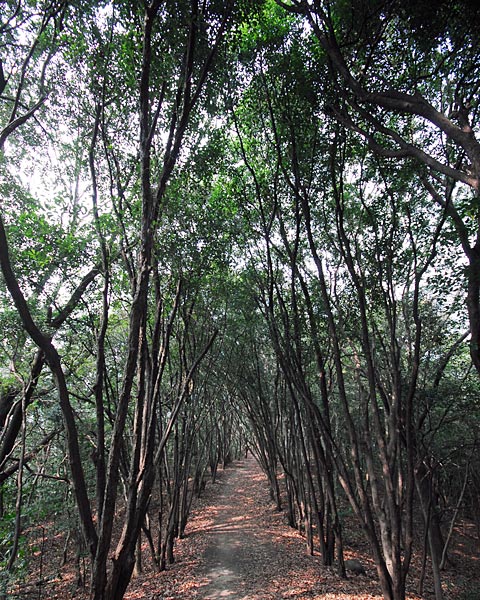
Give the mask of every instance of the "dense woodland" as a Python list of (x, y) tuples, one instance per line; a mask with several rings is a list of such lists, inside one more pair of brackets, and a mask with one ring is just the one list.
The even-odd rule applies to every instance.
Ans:
[(304, 534), (307, 547), (344, 576), (344, 517), (352, 515), (368, 542), (385, 600), (403, 600), (413, 553), (423, 553), (439, 600), (453, 530), (460, 519), (473, 523), (480, 538), (480, 145), (479, 141), (480, 7), (472, 0), (258, 0), (3, 0), (0, 4), (0, 332), (0, 597), (26, 575), (32, 550), (28, 528), (53, 516), (87, 563), (86, 585), (93, 600), (121, 600), (131, 579), (141, 538), (149, 543), (144, 558), (161, 570), (174, 561), (176, 539), (183, 535), (192, 503), (220, 468), (250, 448), (268, 476), (273, 501)]

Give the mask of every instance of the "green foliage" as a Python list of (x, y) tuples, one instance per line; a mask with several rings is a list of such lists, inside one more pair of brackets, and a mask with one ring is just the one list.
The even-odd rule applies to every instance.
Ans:
[(249, 15), (248, 21), (239, 23), (237, 37), (241, 54), (244, 58), (248, 57), (252, 57), (263, 50), (270, 52), (280, 49), (284, 44), (291, 32), (291, 27), (295, 20), (294, 17), (289, 17), (277, 3), (273, 0), (266, 0), (256, 15)]
[(392, 2), (393, 10), (399, 12), (408, 22), (415, 34), (420, 44), (424, 44), (425, 50), (430, 51), (438, 44), (450, 39), (455, 45), (460, 44), (465, 45), (466, 39), (479, 43), (477, 38), (478, 32), (477, 25), (480, 14), (478, 3), (473, 0), (439, 0), (436, 4), (434, 13), (431, 9), (431, 4), (425, 1), (414, 1), (408, 0), (404, 2)]
[[(350, 415), (358, 424), (361, 453), (371, 451), (371, 465), (380, 472), (378, 441), (395, 439), (391, 470), (403, 469), (408, 398), (414, 398), (411, 426), (420, 458), (427, 455), (443, 466), (438, 478), (444, 489), (459, 487), (479, 423), (478, 380), (471, 373), (466, 343), (459, 346), (443, 369), (443, 361), (466, 326), (464, 265), (458, 241), (458, 221), (446, 220), (442, 203), (433, 201), (424, 184), (430, 173), (412, 163), (373, 155), (358, 132), (365, 130), (389, 151), (396, 147), (386, 128), (455, 165), (455, 148), (413, 115), (393, 114), (353, 97), (333, 72), (319, 41), (301, 15), (286, 12), (275, 0), (236, 2), (225, 24), (225, 42), (214, 56), (209, 55), (229, 2), (204, 2), (192, 29), (191, 3), (181, 0), (161, 2), (152, 33), (152, 56), (145, 89), (140, 89), (143, 57), (145, 5), (139, 2), (70, 2), (34, 40), (45, 5), (27, 1), (0, 48), (8, 85), (0, 100), (2, 127), (7, 123), (18, 91), (18, 114), (23, 114), (47, 91), (49, 100), (9, 138), (2, 156), (0, 193), (12, 264), (35, 321), (59, 349), (70, 396), (89, 496), (94, 498), (99, 420), (96, 404), (100, 373), (106, 440), (109, 449), (121, 391), (131, 373), (124, 370), (132, 339), (132, 314), (141, 294), (139, 272), (148, 276), (132, 384), (120, 468), (127, 491), (129, 463), (135, 456), (137, 407), (150, 401), (162, 435), (192, 365), (216, 329), (221, 331), (206, 361), (197, 367), (160, 468), (164, 483), (166, 466), (194, 474), (187, 462), (189, 448), (218, 461), (219, 447), (237, 443), (248, 422), (259, 446), (272, 443), (273, 463), (281, 458), (287, 468), (303, 460), (295, 441), (304, 432), (309, 453), (330, 443), (312, 435), (312, 412), (329, 413), (336, 452), (352, 473), (351, 444), (346, 433)], [(368, 90), (419, 91), (440, 110), (477, 93), (478, 69), (472, 25), (463, 30), (470, 46), (460, 53), (461, 12), (470, 2), (442, 1), (427, 32), (427, 3), (340, 1), (330, 3), (334, 31), (354, 77)], [(64, 433), (39, 450), (41, 438), (61, 426), (62, 416), (51, 375), (44, 369), (28, 408), (27, 451), (36, 451), (32, 466), (60, 479), (26, 480), (26, 517), (33, 521), (55, 515), (58, 526), (67, 529), (77, 522), (65, 459), (67, 451)], [(0, 392), (20, 391), (29, 380), (34, 349), (4, 287), (0, 287)], [(479, 200), (460, 189), (452, 195), (453, 206), (473, 241), (478, 224)], [(0, 551), (4, 565), (12, 535), (13, 482), (7, 479), (4, 491), (8, 506), (0, 526)], [(54, 332), (49, 312), (57, 316), (77, 291), (79, 295), (65, 322)], [(188, 120), (187, 112), (206, 65), (211, 70)], [(95, 267), (100, 271), (84, 290), (77, 290), (82, 277)], [(168, 349), (165, 371), (155, 380), (159, 357)], [(150, 140), (140, 139), (140, 108), (143, 112)], [(363, 476), (369, 460), (362, 454), (359, 461)], [(169, 143), (183, 139), (174, 157)], [(177, 493), (168, 478), (169, 501)], [(354, 126), (347, 127), (355, 109), (358, 113)], [(143, 248), (153, 239), (152, 256)]]
[(28, 560), (32, 553), (27, 536), (24, 534), (19, 536), (19, 543), (14, 568), (10, 570), (6, 570), (11, 557), (15, 532), (16, 511), (14, 506), (15, 492), (15, 487), (3, 484), (1, 492), (7, 504), (9, 504), (9, 496), (13, 494), (13, 506), (9, 506), (10, 510), (4, 512), (0, 517), (0, 569), (2, 572), (2, 577), (0, 583), (0, 592), (6, 593), (11, 582), (14, 581), (24, 580), (28, 573)]

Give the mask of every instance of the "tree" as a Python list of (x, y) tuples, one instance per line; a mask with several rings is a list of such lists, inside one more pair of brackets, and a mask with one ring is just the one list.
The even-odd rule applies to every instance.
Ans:
[[(414, 543), (414, 513), (421, 507), (439, 599), (441, 595), (440, 566), (446, 562), (450, 527), (442, 531), (444, 513), (453, 525), (462, 506), (479, 512), (468, 492), (477, 441), (472, 428), (462, 445), (453, 442), (463, 410), (475, 411), (476, 384), (469, 375), (460, 294), (468, 293), (472, 359), (476, 357), (478, 207), (468, 189), (477, 190), (476, 106), (478, 42), (471, 27), (461, 25), (460, 2), (444, 2), (425, 36), (425, 4), (282, 1), (222, 3), (191, 0), (93, 3), (74, 0), (68, 3), (7, 2), (3, 10), (0, 82), (2, 155), (0, 257), (5, 286), (0, 289), (3, 356), (0, 360), (0, 480), (7, 506), (26, 507), (24, 489), (44, 486), (66, 447), (70, 470), (60, 469), (56, 483), (68, 497), (71, 485), (92, 568), (92, 599), (122, 598), (135, 568), (141, 569), (140, 536), (146, 537), (156, 569), (175, 560), (175, 540), (183, 534), (194, 495), (201, 493), (208, 468), (212, 477), (248, 444), (266, 471), (277, 508), (286, 505), (290, 524), (304, 532), (309, 553), (318, 542), (325, 565), (335, 562), (344, 576), (342, 504), (347, 501), (369, 540), (385, 599), (403, 600)], [(8, 560), (14, 561), (23, 522), (18, 510)], [(461, 277), (462, 251), (469, 262), (467, 290)], [(17, 476), (20, 492), (14, 495), (11, 477)]]
[[(296, 0), (290, 3), (277, 2), (289, 11), (303, 15), (327, 58), (331, 75), (326, 108), (346, 127), (365, 139), (371, 149), (378, 155), (399, 160), (412, 157), (419, 167), (419, 179), (429, 192), (434, 202), (445, 207), (456, 228), (458, 239), (469, 262), (467, 304), (471, 333), (471, 352), (474, 365), (480, 374), (479, 263), (478, 198), (480, 191), (480, 146), (476, 137), (478, 84), (478, 36), (475, 27), (465, 23), (464, 13), (479, 13), (471, 2), (442, 2), (433, 20), (425, 3), (401, 3), (394, 1), (383, 3), (344, 3)], [(463, 215), (462, 204), (465, 200), (465, 185), (472, 190), (473, 196), (466, 201), (475, 215), (472, 220)]]
[[(12, 3), (4, 24), (14, 45), (23, 35), (22, 24), (38, 25), (38, 33), (26, 50), (13, 100), (4, 99), (14, 103), (1, 136), (2, 143), (26, 123), (35, 131), (34, 117), (45, 104), (47, 89), (54, 101), (53, 119), (62, 113), (77, 125), (76, 148), (80, 175), (76, 182), (84, 187), (87, 171), (90, 181), (92, 242), (103, 278), (97, 315), (92, 318), (96, 348), (92, 352), (96, 375), (92, 385), (96, 409), (94, 458), (97, 475), (96, 495), (98, 520), (95, 525), (84, 473), (84, 463), (67, 377), (58, 348), (29, 309), (27, 294), (19, 285), (18, 269), (14, 272), (5, 227), (1, 227), (2, 269), (7, 286), (30, 338), (38, 345), (55, 378), (68, 437), (68, 452), (80, 519), (93, 563), (92, 598), (122, 598), (132, 572), (136, 542), (147, 511), (157, 463), (190, 389), (194, 373), (215, 339), (215, 330), (187, 356), (185, 348), (177, 359), (183, 363), (174, 403), (164, 431), (158, 436), (156, 415), (173, 329), (183, 297), (182, 270), (166, 274), (178, 278), (178, 288), (170, 303), (162, 296), (164, 275), (160, 272), (157, 242), (162, 212), (167, 204), (168, 183), (181, 156), (190, 124), (200, 123), (205, 113), (201, 106), (216, 94), (216, 85), (205, 86), (212, 72), (220, 65), (219, 52), (227, 31), (250, 7), (213, 2), (201, 6), (195, 1), (176, 3), (85, 5), (81, 3), (52, 5), (47, 12), (33, 4), (31, 16), (23, 13), (23, 6)], [(120, 257), (124, 260), (132, 295), (128, 311), (128, 340), (123, 348), (124, 372), (118, 379), (118, 396), (109, 397), (106, 347), (113, 324), (110, 303), (113, 283), (121, 268)], [(127, 487), (127, 520), (115, 554), (114, 567), (107, 581), (107, 559), (111, 545), (121, 472)], [(33, 95), (37, 84), (40, 98), (19, 116), (23, 96)], [(14, 63), (2, 70), (7, 90), (14, 88)], [(128, 440), (126, 425), (132, 417), (134, 436)], [(182, 343), (187, 343), (190, 335), (188, 325)], [(63, 75), (55, 83), (52, 75)], [(38, 52), (46, 57), (42, 65)]]
[[(291, 434), (287, 462), (301, 459), (304, 478), (296, 481), (301, 518), (310, 471), (308, 452), (302, 454), (303, 424), (313, 419), (319, 432), (307, 441), (320, 465), (320, 489), (334, 465), (337, 478), (369, 540), (385, 598), (405, 598), (405, 584), (412, 553), (415, 482), (421, 480), (420, 467), (426, 456), (417, 443), (426, 422), (414, 414), (415, 399), (422, 391), (422, 360), (430, 333), (426, 327), (424, 294), (434, 297), (439, 292), (428, 281), (440, 247), (449, 243), (445, 225), (449, 210), (441, 205), (432, 209), (425, 194), (414, 188), (415, 172), (409, 165), (396, 167), (384, 159), (371, 159), (346, 131), (318, 115), (319, 107), (315, 87), (330, 83), (313, 74), (321, 63), (315, 44), (307, 38), (301, 23), (287, 29), (271, 14), (267, 25), (245, 43), (259, 46), (261, 59), (251, 51), (249, 88), (233, 109), (244, 178), (242, 194), (252, 200), (244, 207), (259, 247), (250, 267), (256, 274), (257, 293), (292, 403), (279, 409)], [(333, 435), (330, 419), (340, 423), (347, 436)], [(342, 562), (339, 524), (336, 519), (340, 567)], [(330, 484), (329, 502), (335, 508), (334, 486)], [(441, 589), (436, 567), (437, 589)], [(308, 359), (316, 355), (316, 364)]]

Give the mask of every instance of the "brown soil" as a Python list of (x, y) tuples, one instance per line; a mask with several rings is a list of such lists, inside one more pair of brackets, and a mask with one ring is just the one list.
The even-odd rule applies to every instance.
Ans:
[[(206, 530), (207, 544), (199, 564), (197, 580), (201, 582), (198, 588), (198, 598), (211, 600), (221, 598), (240, 600), (255, 598), (295, 597), (293, 588), (297, 585), (300, 564), (292, 551), (290, 540), (290, 532), (273, 520), (266, 520), (271, 509), (257, 505), (254, 487), (262, 486), (262, 478), (255, 460), (251, 459), (239, 464), (235, 470), (230, 472), (223, 485), (216, 502), (216, 511), (212, 525)], [(304, 556), (302, 561), (303, 572), (307, 578), (315, 578), (317, 566), (315, 560)]]
[[(149, 592), (138, 581), (133, 581), (127, 599), (189, 600), (193, 598), (205, 600), (271, 600), (275, 599), (316, 600), (382, 600), (374, 566), (368, 554), (368, 547), (355, 523), (347, 534), (346, 558), (359, 558), (366, 567), (366, 576), (351, 576), (346, 580), (341, 579), (333, 568), (324, 568), (318, 555), (312, 557), (307, 554), (305, 541), (299, 533), (285, 525), (285, 514), (277, 512), (268, 498), (268, 486), (265, 478), (254, 458), (248, 458), (225, 470), (216, 484), (207, 488), (208, 493), (193, 513), (184, 539), (177, 543), (177, 564), (148, 583)], [(464, 553), (454, 569), (447, 571), (444, 576), (445, 600), (479, 600), (463, 591), (475, 589), (474, 579), (476, 575), (475, 563), (465, 564), (466, 557)], [(412, 567), (411, 583), (407, 596), (409, 600), (421, 600), (415, 592), (419, 573), (416, 563)], [(433, 600), (433, 582), (427, 577), (423, 599)], [(478, 558), (469, 552), (467, 560)]]
[[(299, 533), (286, 525), (284, 513), (276, 511), (269, 499), (266, 480), (253, 457), (238, 462), (221, 472), (215, 484), (208, 485), (204, 497), (197, 501), (186, 531), (186, 538), (177, 541), (175, 549), (176, 562), (160, 574), (152, 569), (146, 542), (144, 547), (144, 571), (131, 581), (125, 600), (216, 600), (224, 598), (228, 600), (272, 600), (276, 599), (315, 600), (382, 600), (374, 566), (368, 555), (368, 548), (355, 524), (346, 531), (346, 558), (359, 558), (366, 568), (366, 576), (352, 576), (345, 580), (341, 579), (332, 568), (323, 567), (319, 556), (307, 556), (305, 541)], [(445, 600), (480, 600), (475, 590), (480, 588), (480, 580), (477, 574), (479, 558), (476, 538), (466, 529), (457, 532), (452, 554), (454, 565), (444, 573)], [(75, 568), (70, 560), (64, 567), (59, 567), (59, 555), (64, 544), (61, 535), (47, 540), (43, 560), (43, 577), (50, 582), (33, 595), (40, 600), (68, 599), (87, 600), (87, 592), (76, 586)], [(408, 600), (421, 600), (415, 592), (419, 574), (418, 557), (412, 566)], [(423, 599), (433, 600), (433, 584), (427, 576)], [(35, 580), (38, 574), (32, 567), (30, 579)]]

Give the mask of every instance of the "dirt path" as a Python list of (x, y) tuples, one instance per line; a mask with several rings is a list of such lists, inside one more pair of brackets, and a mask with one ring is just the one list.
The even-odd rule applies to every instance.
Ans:
[[(222, 492), (217, 497), (216, 512), (212, 526), (207, 531), (208, 544), (203, 554), (201, 563), (206, 566), (205, 575), (206, 583), (199, 590), (199, 598), (211, 600), (226, 598), (233, 600), (246, 600), (250, 598), (270, 597), (268, 589), (278, 576), (279, 566), (284, 564), (287, 558), (288, 548), (272, 542), (271, 532), (265, 530), (265, 523), (259, 518), (259, 508), (256, 504), (252, 486), (257, 486), (261, 477), (259, 468), (255, 461), (250, 458), (237, 465), (223, 484)], [(267, 589), (260, 589), (267, 584)]]
[[(187, 526), (185, 538), (177, 541), (175, 549), (176, 562), (162, 573), (154, 573), (148, 569), (148, 562), (141, 577), (132, 580), (125, 600), (357, 600), (382, 600), (374, 568), (366, 554), (359, 554), (360, 545), (354, 553), (351, 549), (346, 549), (346, 558), (360, 558), (367, 568), (367, 576), (353, 576), (346, 580), (340, 578), (333, 568), (324, 568), (318, 555), (312, 557), (306, 554), (305, 541), (299, 533), (285, 523), (285, 513), (276, 511), (269, 498), (267, 481), (255, 460), (250, 457), (246, 460), (239, 461), (220, 472), (217, 483), (208, 485), (204, 497), (198, 501)], [(411, 588), (408, 600), (420, 600)], [(356, 536), (350, 535), (350, 541)]]
[[(191, 589), (190, 597), (205, 600), (271, 600), (277, 598), (299, 598), (318, 580), (320, 566), (318, 557), (306, 556), (303, 542), (297, 533), (285, 526), (282, 514), (276, 512), (269, 501), (265, 478), (255, 460), (250, 456), (222, 474), (222, 479), (207, 511), (200, 511), (187, 528), (187, 536), (200, 552), (198, 562), (193, 565), (190, 575), (196, 583), (195, 589)], [(204, 521), (206, 513), (209, 517), (208, 523)]]
[(176, 562), (161, 574), (144, 572), (141, 578), (133, 580), (124, 600), (283, 600), (383, 600), (373, 577), (362, 577), (341, 581), (334, 570), (323, 567), (319, 556), (309, 556), (306, 552), (305, 541), (298, 532), (285, 524), (285, 513), (276, 511), (269, 497), (266, 478), (255, 460), (250, 457), (230, 466), (220, 473), (216, 483), (208, 486), (205, 494), (194, 510), (187, 526), (185, 538), (177, 542), (175, 550)]
[[(347, 580), (339, 578), (334, 569), (324, 567), (318, 555), (313, 557), (306, 554), (305, 541), (299, 533), (286, 525), (285, 512), (277, 512), (269, 498), (267, 481), (254, 459), (248, 458), (220, 471), (216, 482), (208, 485), (201, 499), (196, 499), (184, 538), (175, 542), (175, 562), (162, 572), (154, 570), (149, 554), (147, 541), (143, 540), (143, 572), (132, 579), (124, 600), (382, 600), (374, 567), (362, 537), (353, 521), (346, 535), (346, 558), (359, 558), (367, 568), (367, 576), (351, 577)], [(77, 587), (74, 560), (59, 568), (65, 539), (57, 535), (49, 543), (49, 554), (44, 556), (44, 574), (52, 584), (42, 595), (42, 600), (88, 599), (88, 589)], [(475, 590), (476, 571), (469, 545), (468, 552), (458, 557), (467, 565), (462, 572), (449, 571), (450, 577), (445, 583), (445, 600), (455, 600), (460, 597), (458, 589)], [(420, 600), (414, 590), (419, 575), (417, 569), (409, 582), (408, 600)], [(433, 600), (433, 585), (427, 578), (425, 599)], [(38, 573), (33, 572), (32, 579), (38, 581)], [(462, 598), (473, 597), (463, 593)]]

